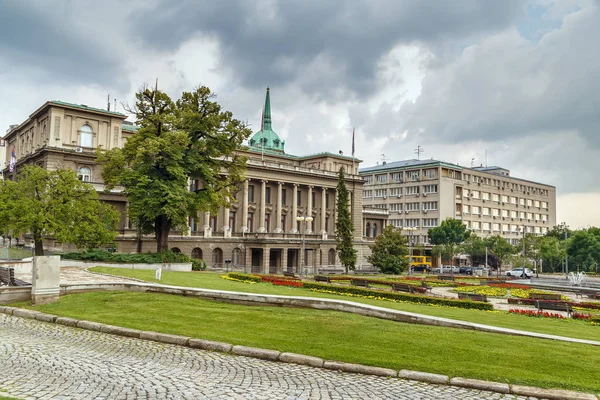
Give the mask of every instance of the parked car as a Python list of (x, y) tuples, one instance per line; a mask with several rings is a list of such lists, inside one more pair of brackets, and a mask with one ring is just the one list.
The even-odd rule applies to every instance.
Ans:
[(472, 275), (473, 273), (473, 267), (469, 266), (463, 266), (459, 267), (459, 273), (461, 274)]
[(425, 264), (420, 264), (422, 265), (414, 265), (412, 268), (412, 272), (427, 272), (427, 273), (431, 272), (431, 268), (429, 265)]
[(437, 273), (451, 273), (449, 272), (455, 273), (459, 273), (459, 267), (447, 265), (443, 265), (441, 269), (440, 267), (434, 269), (434, 272)]
[(507, 271), (506, 272), (506, 276), (520, 277), (524, 277), (529, 278), (533, 276), (533, 271), (526, 267), (524, 272), (523, 268), (514, 268), (514, 269)]

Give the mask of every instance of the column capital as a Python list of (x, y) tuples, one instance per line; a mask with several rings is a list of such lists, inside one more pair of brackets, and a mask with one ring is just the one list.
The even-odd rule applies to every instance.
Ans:
[(282, 185), (286, 183), (284, 182), (278, 181), (277, 183), (278, 185)]

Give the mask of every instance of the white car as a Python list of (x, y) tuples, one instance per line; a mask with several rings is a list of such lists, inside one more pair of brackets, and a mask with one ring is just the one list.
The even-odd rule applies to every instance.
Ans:
[(505, 272), (506, 276), (521, 277), (529, 278), (533, 276), (533, 271), (526, 267), (524, 272), (523, 268), (522, 268), (516, 268)]
[(452, 272), (455, 273), (459, 273), (459, 267), (447, 265), (443, 265), (441, 269), (440, 268), (440, 267), (434, 269), (434, 273), (448, 273)]

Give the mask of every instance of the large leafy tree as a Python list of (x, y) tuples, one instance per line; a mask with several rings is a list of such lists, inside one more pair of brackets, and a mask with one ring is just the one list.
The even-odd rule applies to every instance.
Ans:
[(546, 270), (553, 272), (559, 272), (561, 269), (566, 256), (566, 247), (563, 240), (562, 243), (556, 236), (544, 236), (539, 239), (537, 244), (539, 257), (543, 260), (542, 268), (546, 267)]
[[(122, 185), (129, 204), (129, 216), (137, 225), (140, 233), (154, 233), (158, 252), (168, 250), (168, 236), (171, 229), (177, 227), (186, 229), (188, 217), (206, 211), (216, 212), (220, 206), (230, 206), (244, 176), (246, 159), (235, 152), (251, 133), (244, 123), (234, 118), (231, 112), (222, 110), (208, 87), (200, 87), (191, 92), (184, 92), (179, 100), (175, 102), (165, 93), (147, 88), (143, 89), (136, 94), (136, 105), (134, 109), (139, 129), (122, 147), (99, 154), (98, 159), (104, 166), (102, 175), (108, 187)], [(193, 185), (194, 190), (189, 190), (188, 179), (198, 180), (199, 185)]]
[(503, 264), (507, 262), (512, 254), (514, 254), (515, 250), (513, 246), (505, 239), (499, 235), (493, 235), (495, 236), (490, 236), (484, 239), (484, 242), (494, 256), (496, 257), (497, 261), (498, 275)]
[(400, 274), (404, 271), (408, 264), (407, 256), (409, 252), (407, 247), (408, 241), (406, 236), (403, 236), (401, 230), (389, 225), (382, 230), (382, 234), (375, 239), (375, 244), (371, 246), (372, 254), (368, 257), (368, 261), (376, 267), (383, 273)]
[(600, 261), (600, 231), (596, 228), (591, 228), (575, 231), (573, 232), (572, 236), (568, 239), (567, 250), (570, 264), (576, 267), (580, 270), (586, 270), (596, 263)]
[(470, 231), (468, 231), (462, 221), (455, 219), (449, 218), (441, 222), (440, 226), (429, 229), (428, 234), (430, 244), (442, 246), (443, 250), (443, 253), (449, 255), (451, 262), (458, 251), (460, 245), (470, 236)]
[(337, 202), (337, 217), (335, 235), (336, 233), (336, 249), (339, 255), (340, 260), (345, 269), (346, 274), (350, 270), (354, 270), (357, 258), (357, 252), (353, 245), (353, 226), (352, 219), (349, 208), (349, 193), (346, 186), (344, 169), (342, 166), (339, 171), (337, 189), (338, 193)]
[(100, 202), (98, 195), (93, 186), (78, 180), (74, 171), (62, 169), (49, 171), (37, 166), (26, 166), (19, 174), (16, 181), (4, 181), (0, 187), (0, 223), (11, 232), (18, 234), (31, 234), (35, 248), (35, 255), (40, 256), (44, 254), (43, 238), (53, 238), (61, 242), (73, 243), (79, 248), (91, 248), (105, 245), (115, 240), (119, 214), (111, 205)]

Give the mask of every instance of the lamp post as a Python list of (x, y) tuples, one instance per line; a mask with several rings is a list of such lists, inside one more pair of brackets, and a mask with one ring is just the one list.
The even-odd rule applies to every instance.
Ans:
[[(565, 279), (569, 280), (568, 279), (568, 253), (566, 253), (565, 258), (564, 270), (565, 274)], [(566, 242), (568, 238), (568, 225), (564, 222), (562, 222), (561, 225), (565, 230), (565, 249), (566, 247)]]
[(296, 219), (299, 223), (300, 221), (302, 226), (303, 224), (302, 230), (302, 235), (301, 258), (301, 267), (300, 276), (304, 276), (305, 270), (305, 240), (306, 226), (303, 222), (307, 223), (311, 223), (314, 219), (310, 216), (297, 216)]
[(408, 275), (410, 276), (412, 271), (413, 251), (413, 245), (412, 236), (410, 232), (415, 230), (418, 228), (412, 227), (403, 227), (402, 230), (404, 230), (409, 231), (408, 235), (409, 247), (409, 256)]
[(522, 226), (523, 238), (522, 237), (523, 243), (522, 247), (523, 255), (523, 276), (526, 277), (526, 270), (525, 251), (525, 238), (526, 226), (524, 225)]

